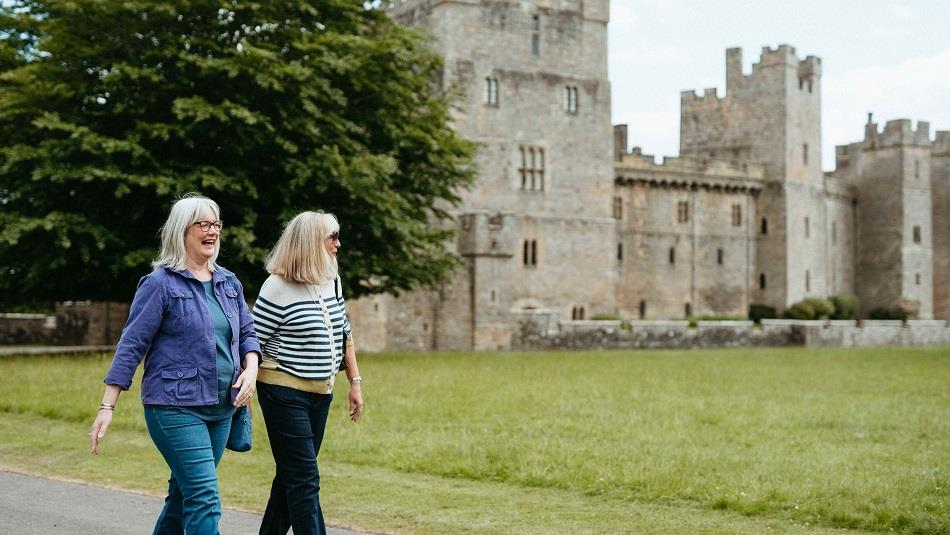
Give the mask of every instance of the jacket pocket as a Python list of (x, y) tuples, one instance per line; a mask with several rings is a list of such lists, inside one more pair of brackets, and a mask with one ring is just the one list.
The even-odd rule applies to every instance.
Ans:
[(170, 313), (177, 317), (181, 317), (189, 315), (194, 312), (194, 301), (193, 296), (189, 293), (183, 292), (179, 290), (169, 290), (170, 302)]
[(161, 370), (161, 376), (165, 393), (177, 400), (182, 401), (188, 401), (198, 399), (198, 368), (180, 368), (178, 369), (165, 369)]

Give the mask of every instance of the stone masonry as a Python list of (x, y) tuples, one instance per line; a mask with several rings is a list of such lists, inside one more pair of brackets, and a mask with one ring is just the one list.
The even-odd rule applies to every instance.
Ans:
[(397, 21), (424, 27), (434, 35), (445, 61), (444, 86), (460, 86), (465, 97), (455, 118), (455, 129), (479, 145), (479, 175), (474, 188), (463, 193), (463, 204), (453, 213), (458, 227), (456, 249), (466, 265), (452, 280), (433, 291), (418, 291), (398, 298), (376, 297), (350, 307), (369, 340), (385, 340), (384, 347), (423, 349), (502, 349), (511, 346), (511, 310), (555, 307), (583, 315), (614, 312), (617, 277), (615, 254), (617, 227), (610, 210), (613, 187), (612, 140), (606, 49), (608, 0), (554, 0), (531, 2), (464, 0), (415, 0), (384, 5)]
[(503, 349), (521, 345), (523, 318), (542, 311), (554, 322), (584, 321), (603, 314), (646, 321), (708, 314), (745, 316), (751, 304), (769, 304), (780, 312), (799, 299), (853, 292), (862, 300), (863, 312), (908, 298), (920, 302), (920, 318), (950, 318), (950, 132), (938, 132), (932, 142), (926, 122), (889, 121), (882, 131), (869, 119), (863, 141), (837, 148), (837, 170), (828, 174), (821, 171), (821, 60), (813, 55), (801, 59), (792, 46), (765, 47), (749, 73), (743, 73), (741, 49), (726, 50), (726, 87), (721, 96), (715, 88), (681, 93), (680, 155), (660, 162), (629, 148), (625, 124), (611, 129), (606, 37), (610, 0), (384, 0), (382, 7), (396, 20), (431, 31), (445, 62), (442, 84), (463, 91), (453, 127), (479, 145), (477, 182), (453, 213), (458, 238), (452, 244), (465, 266), (439, 288), (351, 301), (350, 312), (362, 349)]

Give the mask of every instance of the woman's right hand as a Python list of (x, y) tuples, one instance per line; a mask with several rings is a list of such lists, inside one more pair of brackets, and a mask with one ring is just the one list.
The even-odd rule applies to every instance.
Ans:
[(113, 411), (101, 409), (98, 412), (96, 419), (94, 420), (90, 434), (91, 444), (91, 453), (97, 455), (99, 451), (99, 440), (105, 436), (106, 432), (112, 421)]

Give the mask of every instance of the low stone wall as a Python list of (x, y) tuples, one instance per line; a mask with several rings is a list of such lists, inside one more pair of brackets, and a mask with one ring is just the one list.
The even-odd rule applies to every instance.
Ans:
[(688, 321), (622, 321), (616, 320), (594, 321), (559, 321), (556, 314), (549, 311), (533, 311), (517, 315), (519, 325), (512, 337), (512, 349), (532, 350), (545, 349), (674, 349), (787, 346), (828, 347), (935, 346), (950, 345), (950, 326), (947, 321), (935, 320), (887, 321), (879, 320), (843, 321), (763, 320), (760, 326), (750, 321), (699, 321), (696, 328), (690, 328)]
[(905, 324), (898, 320), (864, 320), (860, 322), (850, 321), (832, 321), (823, 326), (806, 326), (805, 340), (806, 346), (819, 347), (869, 347), (892, 346), (935, 346), (950, 345), (950, 329), (947, 322), (942, 320), (909, 320)]
[[(772, 331), (754, 328), (751, 322), (699, 322), (698, 328), (690, 329), (688, 321), (637, 321), (623, 322), (615, 320), (596, 321), (565, 321), (553, 322), (541, 313), (529, 316), (522, 316), (521, 330), (512, 337), (512, 349), (672, 349), (802, 345), (799, 334), (791, 329)], [(539, 319), (543, 324), (535, 323)]]
[(56, 317), (42, 314), (12, 313), (0, 313), (0, 345), (46, 344), (55, 339), (56, 331)]
[(70, 301), (55, 304), (55, 315), (0, 313), (0, 345), (27, 344), (54, 346), (105, 346), (117, 344), (129, 312), (129, 304), (104, 302)]
[(117, 343), (129, 313), (130, 305), (123, 303), (79, 301), (69, 301), (56, 304), (56, 319), (59, 342), (63, 345), (113, 345)]

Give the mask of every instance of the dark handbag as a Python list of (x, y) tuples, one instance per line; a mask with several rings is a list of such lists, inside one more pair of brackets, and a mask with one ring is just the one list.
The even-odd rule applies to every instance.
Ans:
[(231, 426), (226, 447), (227, 449), (238, 452), (245, 452), (250, 450), (252, 446), (252, 421), (251, 412), (248, 406), (241, 406), (236, 409), (232, 418)]

